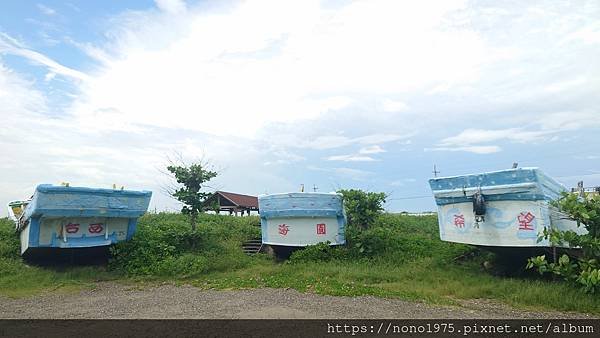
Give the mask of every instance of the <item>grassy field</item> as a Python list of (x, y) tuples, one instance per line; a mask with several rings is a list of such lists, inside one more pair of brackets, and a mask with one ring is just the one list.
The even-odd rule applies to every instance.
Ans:
[(144, 285), (165, 281), (190, 284), (207, 289), (224, 289), (270, 287), (283, 287), (321, 294), (350, 296), (367, 295), (398, 298), (440, 304), (459, 304), (461, 299), (492, 299), (520, 308), (582, 312), (600, 314), (600, 297), (587, 294), (563, 282), (544, 280), (532, 274), (513, 277), (498, 275), (498, 269), (483, 269), (484, 261), (495, 263), (493, 255), (468, 246), (442, 242), (438, 238), (436, 217), (384, 214), (366, 232), (350, 228), (347, 234), (349, 245), (345, 247), (316, 246), (294, 253), (287, 261), (278, 261), (267, 255), (245, 256), (239, 247), (244, 240), (259, 237), (258, 218), (202, 215), (197, 232), (191, 231), (183, 214), (147, 214), (140, 219), (138, 232), (132, 241), (117, 245), (112, 252), (114, 256), (107, 266), (67, 267), (37, 267), (24, 263), (18, 255), (18, 242), (11, 222), (5, 219), (0, 220), (0, 295), (15, 297), (29, 296), (46, 292), (66, 292), (91, 287), (97, 282), (107, 280)]

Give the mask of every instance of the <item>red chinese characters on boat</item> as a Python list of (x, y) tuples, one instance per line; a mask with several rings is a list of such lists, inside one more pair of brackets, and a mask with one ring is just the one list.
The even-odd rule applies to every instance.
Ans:
[(95, 224), (90, 224), (88, 228), (89, 233), (101, 233), (103, 230), (103, 224), (99, 223), (93, 223)]
[(316, 232), (317, 230), (317, 235), (325, 235), (326, 233), (326, 224), (322, 223), (320, 223), (316, 225), (317, 227)]
[(465, 222), (464, 215), (460, 214), (458, 215), (454, 215), (454, 224), (456, 227), (463, 228), (465, 224)]
[(283, 236), (286, 236), (290, 230), (288, 225), (284, 224), (280, 224), (278, 227), (278, 233)]
[(534, 230), (534, 229), (531, 224), (535, 218), (535, 216), (530, 212), (521, 212), (517, 218), (518, 220), (519, 226), (519, 230)]
[(77, 233), (79, 230), (80, 224), (68, 223), (65, 227), (66, 232), (70, 234)]

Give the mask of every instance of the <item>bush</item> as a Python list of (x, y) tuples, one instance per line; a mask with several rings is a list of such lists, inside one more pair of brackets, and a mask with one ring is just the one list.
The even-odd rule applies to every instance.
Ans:
[(466, 245), (442, 242), (439, 238), (436, 216), (409, 216), (385, 213), (380, 215), (374, 223), (367, 229), (352, 227), (346, 229), (347, 246), (332, 247), (325, 243), (319, 243), (294, 252), (290, 258), (291, 263), (338, 260), (346, 260), (350, 261), (363, 260), (385, 262), (389, 264), (402, 264), (426, 257), (433, 257), (442, 264), (475, 249)]
[(390, 261), (398, 264), (425, 257), (434, 257), (446, 261), (473, 249), (465, 245), (442, 242), (439, 238), (436, 216), (411, 216), (392, 214), (381, 214), (369, 229), (364, 230), (351, 228), (347, 232), (347, 237), (353, 257), (359, 257), (376, 258)]
[(294, 251), (290, 257), (289, 261), (290, 263), (305, 262), (328, 261), (336, 259), (338, 260), (347, 258), (347, 252), (346, 248), (338, 246), (331, 246), (329, 242), (323, 242), (313, 245), (307, 246), (300, 250)]
[(579, 235), (573, 231), (562, 231), (554, 229), (545, 229), (539, 240), (547, 239), (554, 245), (562, 246), (567, 245), (572, 248), (580, 248), (582, 255), (578, 257), (570, 257), (564, 253), (557, 262), (549, 263), (546, 259), (545, 255), (531, 258), (528, 262), (527, 268), (535, 268), (540, 274), (551, 273), (562, 278), (567, 281), (579, 285), (585, 292), (592, 293), (600, 292), (600, 195), (587, 194), (583, 199), (574, 194), (564, 193), (561, 199), (553, 204), (561, 210), (569, 214), (572, 219), (576, 221), (578, 226), (584, 226), (588, 233), (584, 235)]
[(20, 241), (18, 235), (15, 231), (15, 227), (13, 222), (7, 218), (2, 218), (0, 221), (0, 258), (13, 259), (18, 259), (20, 250)]
[(400, 264), (420, 258), (433, 256), (443, 261), (451, 259), (474, 249), (464, 245), (451, 244), (442, 242), (439, 238), (436, 216), (413, 216), (383, 213), (383, 206), (386, 197), (385, 193), (366, 192), (361, 190), (350, 189), (337, 191), (342, 194), (346, 214), (348, 218), (348, 225), (346, 229), (346, 246), (341, 248), (332, 248), (328, 245), (323, 243), (305, 248), (294, 253), (291, 258), (292, 261), (325, 261), (333, 259), (349, 259), (354, 260), (361, 259), (386, 261), (395, 264)]
[(113, 270), (121, 270), (131, 275), (184, 276), (191, 276), (212, 271), (221, 271), (243, 267), (249, 263), (249, 258), (240, 250), (241, 242), (260, 236), (260, 230), (257, 226), (259, 218), (253, 217), (236, 218), (228, 216), (210, 215), (200, 215), (197, 228), (192, 230), (185, 215), (177, 214), (162, 213), (154, 215), (148, 214), (140, 218), (137, 232), (130, 241), (117, 243), (111, 250), (112, 257), (110, 265)]
[(383, 205), (387, 196), (385, 193), (366, 192), (361, 190), (351, 189), (349, 190), (341, 190), (337, 192), (343, 195), (342, 196), (348, 222), (350, 227), (358, 227), (366, 229), (375, 222), (376, 218), (383, 212)]

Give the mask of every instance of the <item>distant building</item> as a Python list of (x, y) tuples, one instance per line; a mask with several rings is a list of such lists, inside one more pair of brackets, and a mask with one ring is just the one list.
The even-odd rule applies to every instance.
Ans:
[[(218, 206), (217, 213), (223, 212), (227, 212), (230, 214), (235, 214), (237, 217), (238, 213), (243, 216), (246, 212), (249, 216), (252, 211), (259, 212), (258, 203), (258, 198), (255, 196), (246, 195), (221, 191), (217, 191), (207, 201), (209, 204), (214, 203)], [(211, 211), (215, 209), (207, 209)]]

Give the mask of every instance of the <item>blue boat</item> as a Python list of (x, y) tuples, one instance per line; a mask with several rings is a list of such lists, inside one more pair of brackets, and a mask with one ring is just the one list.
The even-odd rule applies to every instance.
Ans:
[(130, 239), (136, 230), (137, 219), (147, 211), (152, 192), (148, 191), (136, 191), (112, 189), (99, 189), (83, 187), (58, 186), (43, 184), (37, 187), (31, 199), (27, 201), (17, 201), (9, 203), (9, 209), (13, 211), (11, 217), (15, 221), (17, 230), (20, 234), (21, 250), (21, 255), (27, 255), (38, 250), (52, 248), (57, 249), (88, 248), (108, 246), (112, 244)]
[(549, 203), (559, 198), (561, 193), (568, 191), (562, 185), (536, 168), (519, 168), (492, 172), (430, 179), (429, 183), (434, 195), (438, 210), (440, 238), (445, 241), (492, 247), (551, 247), (548, 240), (537, 241), (544, 228), (552, 228), (560, 230), (572, 230), (581, 234), (587, 231), (582, 227), (577, 227), (576, 222), (571, 220)]
[(261, 222), (262, 238), (262, 243), (273, 246), (296, 247), (302, 247), (328, 241), (332, 245), (340, 245), (345, 244), (345, 234), (346, 220), (341, 195), (334, 193), (287, 193), (264, 195), (258, 197), (259, 210)]

